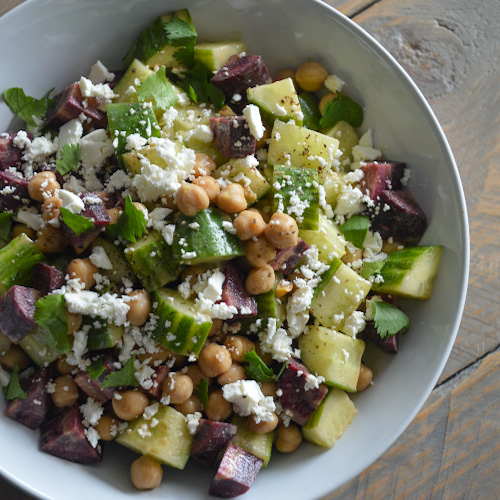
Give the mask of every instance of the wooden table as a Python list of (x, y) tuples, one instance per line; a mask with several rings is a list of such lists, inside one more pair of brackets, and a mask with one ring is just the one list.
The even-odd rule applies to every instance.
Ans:
[[(330, 495), (327, 500), (443, 499), (496, 500), (500, 497), (500, 174), (500, 0), (329, 0), (326, 2), (349, 16), (382, 43), (406, 69), (425, 95), (442, 125), (455, 156), (461, 175), (468, 207), (471, 237), (471, 266), (468, 296), (460, 329), (451, 355), (438, 384), (421, 411), (407, 430), (383, 456), (358, 477)], [(0, 498), (7, 500), (29, 500), (28, 496), (0, 478)], [(0, 15), (19, 4), (23, 0), (0, 0)]]

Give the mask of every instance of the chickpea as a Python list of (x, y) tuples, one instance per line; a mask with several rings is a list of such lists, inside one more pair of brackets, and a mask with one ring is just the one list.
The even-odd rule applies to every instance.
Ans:
[(195, 177), (206, 176), (210, 176), (216, 168), (216, 164), (214, 160), (209, 156), (205, 154), (201, 153), (196, 153), (195, 158), (195, 162), (194, 167), (192, 173)]
[(156, 345), (156, 352), (152, 353), (147, 352), (138, 354), (137, 357), (143, 364), (147, 359), (147, 364), (150, 366), (157, 366), (165, 361), (171, 356), (171, 352), (167, 349), (160, 345)]
[(29, 227), (24, 224), (15, 224), (12, 230), (12, 238), (14, 238), (18, 236), (23, 233), (29, 238), (32, 240), (36, 240), (36, 233), (33, 229)]
[(206, 380), (209, 386), (211, 385), (212, 379), (203, 374), (203, 373), (197, 364), (192, 364), (187, 367), (186, 374), (187, 375), (192, 379), (193, 385), (195, 387), (199, 384), (202, 379)]
[(257, 424), (256, 420), (255, 415), (251, 415), (247, 418), (246, 422), (246, 426), (252, 431), (257, 433), (262, 434), (268, 433), (272, 431), (277, 427), (278, 423), (278, 418), (276, 414), (272, 412), (270, 421), (266, 421), (260, 420)]
[(235, 382), (239, 380), (246, 380), (246, 375), (244, 369), (241, 365), (233, 362), (231, 366), (227, 371), (222, 374), (218, 376), (217, 381), (221, 386)]
[(224, 211), (228, 213), (237, 213), (242, 211), (247, 208), (247, 202), (245, 198), (245, 194), (244, 189), (240, 184), (236, 183), (231, 183), (224, 187), (221, 191), (218, 197), (217, 203), (219, 207)]
[(114, 208), (107, 209), (108, 214), (111, 220), (111, 224), (114, 224), (118, 222), (122, 211), (119, 207), (112, 207)]
[(337, 96), (337, 93), (331, 92), (322, 97), (320, 100), (319, 105), (319, 110), (321, 114), (323, 114), (326, 106), (329, 102), (333, 101)]
[(261, 391), (264, 395), (265, 396), (270, 396), (274, 398), (278, 397), (277, 396), (276, 394), (277, 388), (277, 384), (273, 382), (261, 382), (260, 385)]
[(63, 408), (69, 406), (77, 402), (79, 396), (78, 387), (74, 380), (72, 376), (68, 375), (64, 375), (59, 377), (54, 380), (55, 388), (54, 392), (50, 395), (55, 406), (59, 408)]
[(185, 215), (190, 216), (194, 216), (201, 210), (208, 208), (210, 201), (206, 191), (201, 187), (195, 184), (183, 182), (177, 193), (176, 201), (179, 210)]
[(297, 87), (297, 83), (295, 75), (296, 74), (294, 70), (289, 69), (285, 69), (280, 71), (274, 76), (274, 81), (278, 81), (283, 80), (289, 78), (291, 78), (293, 82), (295, 87)]
[(27, 368), (30, 364), (30, 358), (19, 346), (15, 344), (11, 344), (8, 350), (0, 358), (0, 364), (5, 368), (13, 371), (17, 363), (19, 370), (23, 370)]
[(277, 428), (276, 439), (275, 443), (276, 449), (282, 453), (291, 453), (298, 448), (302, 441), (302, 434), (298, 426), (291, 422), (288, 426), (282, 425), (284, 424), (279, 424)]
[(260, 342), (256, 342), (255, 345), (255, 349), (258, 355), (261, 359), (267, 366), (271, 365), (273, 361), (271, 353), (262, 351), (260, 344)]
[(165, 380), (163, 386), (163, 396), (170, 396), (170, 404), (181, 404), (188, 400), (193, 393), (194, 388), (192, 379), (187, 375), (176, 372), (177, 373), (170, 373), (168, 377)]
[(107, 414), (103, 414), (96, 425), (94, 426), (97, 431), (99, 435), (101, 440), (106, 441), (113, 441), (117, 433), (117, 426), (121, 423), (118, 419), (113, 416)]
[(123, 420), (130, 421), (141, 415), (146, 407), (149, 403), (147, 396), (142, 392), (135, 390), (126, 390), (128, 391), (116, 392), (112, 399), (112, 407), (114, 412), (117, 417)]
[(246, 337), (238, 335), (228, 335), (224, 340), (224, 344), (230, 353), (232, 360), (240, 363), (245, 361), (245, 354), (249, 352), (254, 348), (254, 344), (251, 340)]
[(59, 228), (57, 228), (49, 224), (46, 224), (38, 230), (36, 244), (40, 251), (49, 254), (59, 253), (65, 249), (67, 245), (67, 241), (63, 231)]
[(390, 254), (399, 249), (401, 249), (402, 245), (401, 242), (395, 241), (396, 240), (387, 241), (387, 240), (383, 242), (382, 248), (382, 252), (387, 253), (385, 254)]
[(357, 383), (356, 389), (358, 392), (364, 390), (370, 386), (372, 382), (373, 374), (372, 370), (366, 366), (362, 363), (361, 364), (360, 371)]
[(247, 259), (252, 266), (258, 268), (263, 266), (276, 257), (276, 249), (267, 239), (264, 235), (260, 235), (245, 242), (244, 244), (245, 254)]
[(192, 414), (196, 412), (203, 412), (203, 406), (201, 400), (197, 396), (193, 395), (183, 403), (174, 405), (174, 408), (185, 416), (189, 414)]
[(135, 290), (127, 295), (132, 299), (128, 302), (129, 310), (126, 317), (132, 326), (143, 326), (147, 321), (151, 311), (151, 304), (149, 294), (147, 291), (142, 289), (143, 290)]
[(219, 319), (213, 319), (212, 322), (212, 326), (209, 332), (208, 337), (211, 337), (219, 333), (222, 327), (223, 321)]
[(149, 457), (144, 455), (134, 461), (132, 464), (130, 472), (131, 481), (135, 488), (142, 490), (149, 490), (157, 488), (161, 483), (163, 474), (163, 470), (159, 462)]
[(48, 221), (55, 218), (58, 218), (60, 214), (60, 208), (62, 207), (63, 203), (59, 197), (52, 196), (45, 199), (43, 203), (41, 208), (42, 216), (45, 221)]
[(210, 203), (216, 203), (220, 192), (220, 187), (216, 179), (210, 176), (201, 176), (194, 179), (193, 184), (194, 184), (204, 189), (209, 199)]
[(250, 271), (248, 275), (246, 280), (245, 287), (248, 293), (252, 295), (258, 295), (267, 292), (273, 288), (275, 281), (275, 276), (273, 268), (268, 264), (264, 266), (259, 268), (255, 268)]
[(308, 92), (315, 92), (321, 89), (324, 82), (328, 76), (328, 72), (324, 66), (316, 62), (304, 62), (297, 70), (295, 77), (298, 84), (302, 89)]
[(91, 262), (90, 258), (86, 258), (82, 259), (76, 258), (78, 259), (74, 259), (69, 263), (66, 271), (70, 278), (71, 279), (76, 279), (85, 285), (85, 289), (88, 290), (95, 285), (96, 281), (93, 275), (98, 272), (98, 268)]
[(36, 201), (43, 202), (46, 197), (55, 195), (56, 190), (60, 189), (60, 186), (56, 179), (55, 173), (48, 171), (44, 171), (36, 174), (31, 178), (28, 184), (28, 191), (29, 195), (32, 199)]
[(205, 412), (207, 416), (210, 420), (219, 421), (223, 421), (230, 417), (233, 411), (232, 404), (224, 399), (222, 390), (216, 390), (209, 394), (206, 405)]
[(266, 224), (263, 219), (261, 214), (255, 210), (244, 210), (237, 215), (233, 222), (233, 226), (235, 227), (237, 236), (240, 240), (245, 241), (257, 236), (261, 235), (266, 227)]
[(79, 330), (82, 324), (83, 320), (83, 318), (81, 314), (76, 313), (72, 313), (67, 310), (66, 311), (67, 320), (68, 326), (68, 330), (67, 334), (70, 335), (74, 333)]
[(346, 253), (342, 256), (341, 260), (346, 264), (354, 262), (362, 258), (363, 254), (363, 253), (362, 249), (356, 248), (349, 245), (350, 246), (346, 246)]
[(229, 369), (232, 363), (231, 355), (225, 346), (216, 343), (212, 343), (203, 347), (198, 358), (198, 364), (202, 372), (208, 377), (216, 377)]
[(283, 213), (276, 212), (272, 216), (268, 224), (265, 229), (264, 233), (266, 237), (273, 246), (278, 249), (281, 249), (296, 245), (298, 241), (298, 227), (296, 221), (289, 215)]
[(58, 358), (56, 362), (56, 368), (59, 373), (63, 375), (68, 375), (72, 373), (75, 369), (76, 367), (69, 364), (67, 361), (65, 356)]

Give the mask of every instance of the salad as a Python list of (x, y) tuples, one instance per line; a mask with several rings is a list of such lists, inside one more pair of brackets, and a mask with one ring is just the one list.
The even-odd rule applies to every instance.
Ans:
[(398, 298), (429, 300), (443, 248), (435, 245), (418, 246), (428, 224), (424, 213), (406, 187), (410, 172), (405, 163), (385, 160), (374, 144), (371, 129), (359, 136), (364, 108), (348, 96), (348, 86), (318, 62), (308, 61), (295, 70), (283, 70), (272, 78), (261, 55), (248, 55), (242, 41), (200, 42), (187, 9), (160, 16), (137, 37), (123, 59), (123, 70), (110, 72), (100, 61), (59, 94), (36, 99), (17, 87), (4, 90), (4, 101), (26, 124), (25, 130), (0, 133), (0, 378), (7, 403), (5, 415), (41, 432), (40, 450), (73, 462), (88, 464), (102, 461), (105, 441), (113, 441), (140, 454), (130, 468), (131, 483), (138, 489), (154, 489), (161, 484), (164, 465), (183, 470), (189, 458), (215, 470), (209, 493), (228, 498), (246, 492), (274, 453), (293, 453), (304, 441), (331, 448), (357, 415), (349, 394), (369, 389), (374, 374), (363, 362), (367, 341), (395, 355), (399, 338), (409, 330), (409, 318), (399, 307)]

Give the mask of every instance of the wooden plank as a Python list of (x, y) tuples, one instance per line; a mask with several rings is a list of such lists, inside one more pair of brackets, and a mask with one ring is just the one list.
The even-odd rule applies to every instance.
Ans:
[(2, 0), (0, 3), (0, 16), (1, 16), (16, 6), (22, 3), (25, 0)]
[(335, 8), (341, 12), (346, 16), (351, 17), (357, 13), (367, 8), (378, 0), (322, 0), (326, 3)]
[(500, 491), (500, 406), (500, 349), (473, 366), (465, 373), (434, 391), (424, 407), (403, 435), (377, 462), (355, 479), (329, 496), (324, 500), (393, 500), (437, 499), (450, 500), (473, 499), (492, 500), (497, 499)]

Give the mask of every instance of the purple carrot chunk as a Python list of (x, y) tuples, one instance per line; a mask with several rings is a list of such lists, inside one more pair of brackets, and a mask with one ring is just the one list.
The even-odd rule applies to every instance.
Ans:
[(18, 285), (13, 285), (0, 299), (0, 331), (12, 342), (16, 344), (35, 328), (36, 324), (34, 316), (35, 312), (35, 303), (43, 295), (37, 290), (31, 288)]
[(249, 295), (246, 291), (243, 278), (236, 266), (230, 262), (226, 262), (224, 267), (225, 279), (223, 286), (222, 295), (220, 302), (224, 302), (229, 306), (234, 306), (238, 311), (238, 313), (234, 315), (232, 319), (235, 320), (252, 317), (257, 315), (257, 303), (254, 297)]
[[(0, 135), (0, 170), (3, 171), (11, 167), (16, 167), (20, 165), (22, 158), (23, 153), (21, 149), (17, 148), (14, 144), (13, 141), (17, 135), (17, 132), (8, 132)], [(31, 133), (27, 135), (31, 140)]]
[(40, 291), (44, 296), (55, 290), (60, 289), (65, 283), (65, 274), (58, 269), (43, 262), (38, 262), (33, 269), (33, 288)]
[(382, 349), (385, 352), (393, 354), (397, 354), (398, 350), (399, 340), (399, 333), (387, 338), (381, 338), (373, 322), (367, 322), (365, 327), (362, 333), (362, 335)]
[(237, 496), (247, 492), (255, 480), (258, 473), (262, 467), (263, 461), (253, 455), (230, 443), (227, 447), (219, 466), (217, 472), (212, 481), (209, 492), (212, 495), (224, 498), (229, 498)]
[(28, 180), (12, 172), (6, 171), (0, 171), (0, 212), (14, 210), (25, 204), (29, 203), (30, 199), (28, 191)]
[(218, 422), (205, 419), (201, 419), (193, 438), (190, 451), (191, 457), (204, 466), (211, 466), (215, 461), (220, 452), (224, 449), (232, 438), (236, 435), (237, 429), (236, 425), (225, 422)]
[(75, 375), (75, 382), (82, 391), (90, 397), (97, 401), (104, 404), (112, 398), (115, 388), (111, 387), (102, 388), (102, 385), (106, 376), (113, 371), (115, 371), (114, 363), (117, 359), (110, 354), (104, 356), (102, 363), (105, 369), (103, 373), (98, 378), (94, 379), (90, 377), (87, 371), (81, 371)]
[(219, 117), (214, 117), (210, 119), (210, 126), (214, 134), (214, 143), (221, 153), (228, 159), (235, 158), (243, 158), (254, 153), (256, 146), (256, 142), (255, 138), (250, 132), (246, 118), (243, 116), (221, 116)]
[(374, 162), (367, 162), (360, 168), (364, 172), (364, 176), (360, 183), (360, 189), (364, 194), (368, 194), (372, 200), (376, 200), (383, 190), (400, 190), (402, 187), (401, 181), (405, 167), (405, 163), (387, 161), (383, 162), (372, 161)]
[(25, 380), (20, 380), (21, 387), (27, 394), (26, 399), (14, 399), (8, 402), (7, 406), (4, 413), (7, 417), (11, 418), (32, 429), (38, 428), (44, 421), (48, 413), (52, 406), (52, 401), (50, 396), (47, 392), (46, 387), (50, 379), (52, 370), (48, 367), (42, 367)]
[(169, 373), (170, 369), (165, 365), (160, 365), (154, 369), (155, 371), (151, 378), (153, 380), (153, 384), (151, 388), (144, 391), (149, 395), (154, 398), (158, 400), (162, 399), (163, 389), (163, 384)]
[(280, 400), (286, 415), (300, 425), (304, 425), (309, 419), (324, 398), (328, 390), (325, 384), (320, 384), (318, 388), (310, 388), (306, 386), (307, 377), (310, 373), (306, 367), (298, 361), (292, 358), (289, 362), (278, 380), (278, 386), (282, 393)]
[(276, 271), (281, 271), (285, 277), (289, 276), (300, 261), (305, 251), (309, 249), (309, 245), (299, 238), (298, 243), (294, 246), (282, 249), (278, 251), (274, 259), (269, 262), (269, 265)]
[(60, 413), (45, 423), (41, 427), (41, 440), (40, 449), (45, 452), (60, 458), (73, 462), (83, 464), (88, 464), (100, 462), (102, 457), (101, 447), (98, 445), (95, 449), (90, 443), (85, 434), (85, 430), (80, 413), (79, 406), (76, 404), (66, 408)]
[(423, 235), (427, 227), (427, 220), (425, 214), (411, 194), (407, 191), (397, 191), (385, 190), (380, 193), (378, 203), (372, 211), (372, 230), (380, 233), (383, 239), (391, 237), (395, 240), (400, 241), (406, 244), (417, 244)]

